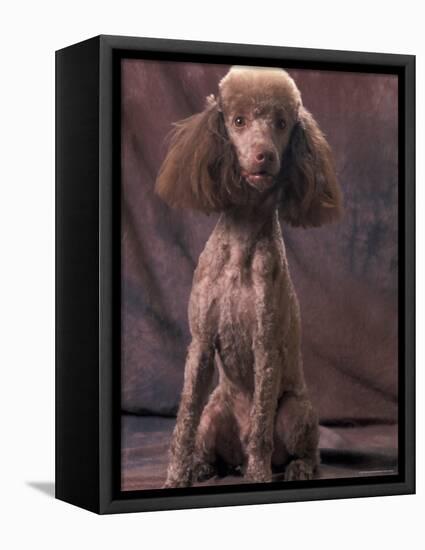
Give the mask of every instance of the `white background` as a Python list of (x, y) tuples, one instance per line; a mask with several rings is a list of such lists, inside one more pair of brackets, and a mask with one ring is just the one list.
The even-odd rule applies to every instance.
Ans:
[[(0, 507), (0, 545), (4, 548), (115, 548), (224, 548), (323, 548), (420, 548), (424, 541), (424, 375), (422, 371), (424, 330), (420, 323), (424, 302), (424, 259), (420, 246), (424, 232), (423, 204), (425, 83), (424, 78), (424, 20), (419, 1), (339, 1), (334, 3), (324, 0), (287, 2), (281, 1), (215, 0), (211, 2), (153, 1), (148, 2), (71, 0), (15, 2), (2, 4), (0, 20), (0, 133), (1, 139), (0, 194), (0, 363), (2, 379), (0, 385)], [(100, 517), (53, 499), (45, 492), (51, 492), (54, 475), (54, 50), (100, 33), (275, 45), (417, 54), (417, 141), (418, 263), (418, 351), (417, 356), (418, 414), (418, 495), (337, 501), (271, 505)]]

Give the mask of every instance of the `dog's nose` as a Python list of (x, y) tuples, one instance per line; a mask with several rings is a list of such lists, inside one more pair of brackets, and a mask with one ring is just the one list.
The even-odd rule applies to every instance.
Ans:
[(272, 151), (268, 150), (263, 150), (258, 152), (257, 153), (255, 157), (255, 158), (258, 164), (262, 164), (271, 163), (274, 161), (274, 154)]

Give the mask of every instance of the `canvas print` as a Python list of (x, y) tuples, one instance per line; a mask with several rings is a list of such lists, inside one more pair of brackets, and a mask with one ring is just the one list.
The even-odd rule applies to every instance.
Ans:
[(197, 486), (298, 482), (394, 475), (398, 474), (398, 210), (398, 79), (396, 75), (278, 67), (241, 66), (128, 58), (121, 62), (121, 491), (130, 491)]

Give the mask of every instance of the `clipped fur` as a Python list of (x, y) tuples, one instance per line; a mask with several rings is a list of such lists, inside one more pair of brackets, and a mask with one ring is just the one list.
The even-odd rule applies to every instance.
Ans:
[[(219, 464), (241, 469), (249, 482), (271, 482), (272, 464), (286, 466), (285, 479), (292, 480), (311, 478), (318, 464), (318, 421), (309, 399), (303, 372), (301, 352), (301, 322), (298, 302), (290, 276), (278, 215), (294, 226), (316, 226), (336, 220), (341, 213), (341, 194), (337, 182), (330, 148), (313, 117), (303, 107), (300, 93), (294, 82), (284, 70), (235, 67), (220, 81), (218, 98), (209, 97), (204, 111), (176, 124), (171, 139), (169, 150), (157, 178), (156, 191), (172, 207), (196, 209), (206, 213), (218, 211), (222, 214), (201, 255), (194, 276), (189, 306), (189, 321), (192, 338), (187, 354), (182, 395), (170, 450), (170, 459), (165, 487), (182, 487), (214, 475)], [(210, 395), (214, 364), (219, 372), (219, 383)]]

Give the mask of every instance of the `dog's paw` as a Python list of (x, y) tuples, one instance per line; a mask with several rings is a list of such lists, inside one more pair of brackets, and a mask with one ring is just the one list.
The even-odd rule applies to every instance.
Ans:
[(167, 477), (165, 482), (162, 488), (182, 488), (191, 486), (192, 480), (192, 476), (191, 469), (185, 469), (181, 471), (180, 469), (177, 471), (173, 469), (169, 469), (167, 473)]
[(264, 483), (272, 481), (272, 475), (271, 464), (267, 465), (254, 461), (249, 461), (246, 471), (244, 476), (247, 481), (255, 483)]
[(163, 488), (165, 489), (170, 488), (180, 488), (189, 487), (191, 484), (190, 480), (183, 478), (179, 479), (173, 478), (167, 478), (165, 482), (162, 487)]
[(312, 465), (304, 460), (300, 459), (296, 459), (291, 461), (287, 466), (285, 470), (285, 481), (305, 480), (309, 480), (313, 478), (313, 470)]
[(212, 464), (205, 462), (201, 462), (194, 465), (193, 470), (193, 480), (198, 482), (202, 482), (207, 480), (213, 477), (217, 474), (217, 468)]

